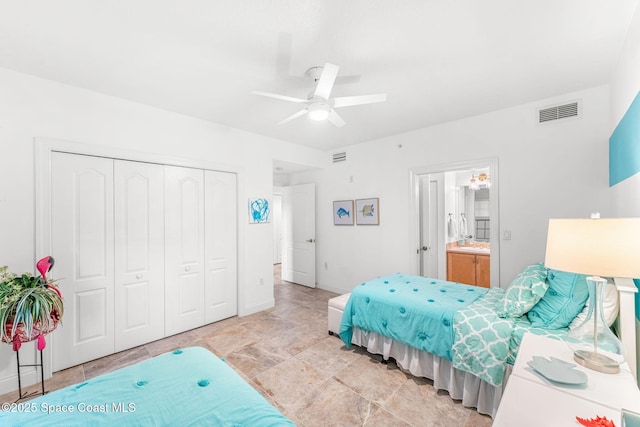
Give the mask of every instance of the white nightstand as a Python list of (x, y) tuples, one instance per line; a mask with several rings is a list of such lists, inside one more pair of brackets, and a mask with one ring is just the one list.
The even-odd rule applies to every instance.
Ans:
[(640, 412), (640, 391), (626, 362), (618, 374), (605, 374), (588, 369), (578, 365), (575, 369), (585, 372), (589, 378), (587, 384), (580, 386), (564, 386), (552, 383), (536, 374), (527, 364), (534, 356), (553, 357), (573, 363), (573, 354), (566, 342), (527, 333), (523, 338), (512, 373), (507, 382), (503, 396), (494, 421), (493, 426), (534, 426), (547, 425), (551, 426), (576, 425), (575, 417), (592, 418), (598, 415), (607, 417), (619, 427), (622, 408)]

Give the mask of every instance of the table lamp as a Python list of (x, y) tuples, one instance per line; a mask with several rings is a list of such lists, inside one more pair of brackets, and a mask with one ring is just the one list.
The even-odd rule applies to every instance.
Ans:
[(615, 218), (607, 219), (593, 218), (591, 219), (550, 219), (549, 223), (545, 261), (545, 267), (562, 271), (587, 275), (587, 285), (589, 289), (589, 307), (587, 317), (583, 323), (569, 332), (569, 344), (574, 352), (574, 358), (577, 363), (593, 370), (609, 373), (617, 373), (624, 360), (624, 349), (622, 343), (610, 329), (606, 322), (603, 311), (604, 287), (608, 281), (602, 277), (640, 278), (640, 218)]

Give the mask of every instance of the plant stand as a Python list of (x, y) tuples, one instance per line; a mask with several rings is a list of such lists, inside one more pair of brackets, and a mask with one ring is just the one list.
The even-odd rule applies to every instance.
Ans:
[(32, 364), (25, 364), (21, 365), (19, 358), (19, 349), (17, 352), (16, 350), (17, 366), (19, 392), (19, 396), (16, 402), (39, 393), (35, 391), (30, 393), (25, 392), (25, 394), (22, 393), (21, 382), (21, 373), (20, 369), (23, 367), (36, 367), (36, 374), (38, 366), (40, 369), (40, 378), (42, 394), (43, 396), (45, 393), (44, 377), (43, 358), (43, 351), (41, 350), (39, 351), (40, 355), (40, 363)]

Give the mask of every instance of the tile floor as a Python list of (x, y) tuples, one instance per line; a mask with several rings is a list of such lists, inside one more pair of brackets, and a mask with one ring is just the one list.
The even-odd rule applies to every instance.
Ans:
[[(227, 361), (242, 377), (299, 426), (446, 426), (483, 427), (492, 425), (492, 419), (460, 404), (443, 391), (436, 391), (428, 380), (403, 373), (392, 361), (385, 365), (379, 363), (381, 358), (356, 347), (346, 349), (340, 339), (327, 333), (327, 300), (337, 295), (323, 290), (309, 288), (281, 281), (278, 265), (274, 271), (275, 308), (241, 318), (235, 317), (57, 372), (46, 383), (46, 390), (52, 391), (181, 347), (198, 345), (207, 348)], [(12, 402), (18, 397), (16, 392), (0, 396), (0, 402)]]

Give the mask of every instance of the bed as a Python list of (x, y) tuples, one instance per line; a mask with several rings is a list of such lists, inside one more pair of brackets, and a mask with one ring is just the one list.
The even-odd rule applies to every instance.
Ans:
[(223, 361), (202, 347), (189, 347), (160, 355), (131, 366), (119, 369), (78, 384), (61, 389), (32, 400), (11, 404), (5, 404), (0, 414), (0, 425), (49, 426), (53, 425), (76, 426), (113, 426), (117, 425), (156, 426), (166, 425), (177, 426), (296, 426), (293, 422), (284, 416)]
[[(581, 282), (584, 276), (549, 270), (539, 263), (524, 269), (507, 289), (495, 288), (488, 289), (413, 275), (396, 274), (373, 279), (355, 287), (345, 303), (338, 332), (347, 347), (353, 344), (366, 348), (370, 353), (382, 355), (385, 361), (392, 357), (400, 367), (414, 375), (431, 379), (436, 389), (447, 390), (453, 399), (460, 400), (464, 406), (477, 408), (478, 412), (494, 417), (524, 333), (529, 332), (558, 339), (567, 338), (568, 326), (584, 313), (588, 292)], [(615, 311), (616, 327), (625, 346), (629, 363), (635, 373), (635, 345), (634, 284), (616, 281), (616, 286), (611, 285), (613, 300), (611, 312)]]

